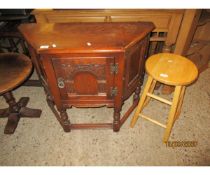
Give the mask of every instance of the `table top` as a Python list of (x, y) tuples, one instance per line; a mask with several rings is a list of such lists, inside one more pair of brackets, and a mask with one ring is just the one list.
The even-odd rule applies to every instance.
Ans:
[(57, 23), (35, 24), (21, 24), (19, 27), (20, 32), (21, 32), (29, 44), (39, 53), (68, 53), (101, 52), (122, 52), (128, 47), (134, 44), (145, 37), (146, 35), (154, 29), (153, 23), (149, 22), (119, 22), (113, 23), (105, 22), (107, 23), (99, 22), (93, 22), (89, 23)]
[(32, 64), (29, 58), (26, 56), (22, 54), (12, 53), (1, 53), (0, 56), (0, 94), (2, 94), (9, 91), (18, 86), (28, 77), (31, 72), (32, 68)]

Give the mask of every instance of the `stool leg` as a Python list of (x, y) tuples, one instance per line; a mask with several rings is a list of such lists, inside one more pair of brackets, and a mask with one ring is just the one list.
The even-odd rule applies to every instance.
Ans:
[(150, 76), (148, 76), (148, 79), (146, 84), (142, 95), (139, 102), (136, 110), (131, 122), (130, 126), (133, 127), (134, 127), (135, 124), (139, 117), (139, 113), (140, 113), (143, 107), (144, 102), (146, 98), (148, 91), (149, 90), (153, 80), (154, 79)]
[(172, 129), (175, 118), (175, 116), (177, 109), (180, 96), (182, 90), (182, 86), (176, 86), (173, 99), (169, 115), (165, 131), (163, 139), (164, 144), (165, 143), (167, 142), (171, 132), (171, 128)]
[[(153, 80), (148, 92), (152, 94), (155, 88), (156, 84), (156, 80), (153, 79)], [(148, 104), (151, 98), (152, 97), (146, 96), (146, 99), (143, 105), (143, 108)]]
[(177, 110), (175, 116), (175, 120), (177, 120), (178, 119), (180, 114), (183, 101), (186, 87), (184, 86), (183, 85), (181, 92), (178, 105)]

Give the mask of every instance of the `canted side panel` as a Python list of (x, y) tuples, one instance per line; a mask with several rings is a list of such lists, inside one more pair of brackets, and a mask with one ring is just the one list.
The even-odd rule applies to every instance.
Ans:
[(40, 58), (36, 58), (39, 59), (40, 67), (41, 74), (45, 81), (47, 82), (48, 81), (47, 78), (46, 71), (44, 67), (43, 60), (42, 56), (40, 54)]
[(148, 45), (148, 37), (146, 37), (146, 38), (128, 49), (126, 52), (126, 61), (125, 80), (125, 87), (124, 98), (126, 98), (130, 96), (135, 90), (139, 82), (144, 70), (145, 59), (146, 49)]
[(43, 67), (42, 55), (40, 55), (36, 54), (36, 52), (31, 45), (29, 45), (29, 49), (31, 57), (31, 59), (33, 63), (33, 65), (34, 65), (39, 77), (43, 80), (41, 81), (44, 81), (46, 87), (47, 85), (47, 78), (44, 66)]
[(111, 100), (110, 89), (114, 82), (114, 76), (110, 72), (110, 64), (114, 62), (114, 58), (110, 57), (72, 57), (70, 58), (53, 58), (52, 61), (55, 72), (57, 78), (61, 78), (64, 83), (64, 87), (61, 87), (60, 90), (61, 96), (63, 100), (66, 100), (76, 104), (85, 104), (85, 102), (89, 103), (93, 102), (94, 103), (103, 103), (107, 100)]
[(134, 45), (136, 46), (132, 48), (128, 54), (128, 64), (130, 71), (128, 73), (128, 88), (132, 82), (136, 79), (137, 79), (139, 75), (139, 71), (141, 60), (142, 60), (141, 56), (140, 52), (141, 54), (141, 49), (142, 45), (140, 44), (136, 45)]

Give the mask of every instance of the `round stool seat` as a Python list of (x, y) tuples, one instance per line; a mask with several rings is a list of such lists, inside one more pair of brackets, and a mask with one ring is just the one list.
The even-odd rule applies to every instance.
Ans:
[(198, 74), (198, 70), (194, 63), (188, 59), (182, 56), (170, 53), (159, 53), (161, 54), (156, 54), (148, 58), (146, 62), (146, 72), (156, 80), (162, 83), (169, 85), (175, 85), (173, 86), (180, 85), (186, 85), (191, 83), (197, 78)]
[(32, 68), (32, 64), (30, 60), (27, 56), (21, 54), (13, 53), (1, 53), (0, 56), (0, 94), (10, 91), (18, 86), (28, 77), (31, 72)]

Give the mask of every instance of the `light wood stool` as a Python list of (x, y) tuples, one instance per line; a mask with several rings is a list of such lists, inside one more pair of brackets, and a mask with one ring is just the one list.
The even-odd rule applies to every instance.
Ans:
[[(148, 79), (134, 115), (131, 122), (131, 127), (133, 127), (140, 116), (166, 129), (164, 135), (163, 142), (167, 142), (171, 132), (174, 123), (179, 116), (183, 100), (185, 89), (187, 85), (191, 83), (197, 78), (198, 74), (198, 70), (194, 63), (188, 59), (182, 56), (169, 53), (162, 53), (151, 56), (146, 62), (146, 71), (148, 74)], [(153, 98), (169, 105), (171, 105), (171, 107), (167, 121), (167, 124), (165, 125), (142, 114), (141, 113), (142, 109), (146, 106), (151, 98)], [(173, 100), (169, 101), (165, 99), (153, 94), (154, 89), (157, 81), (167, 85), (175, 86), (175, 90)]]

